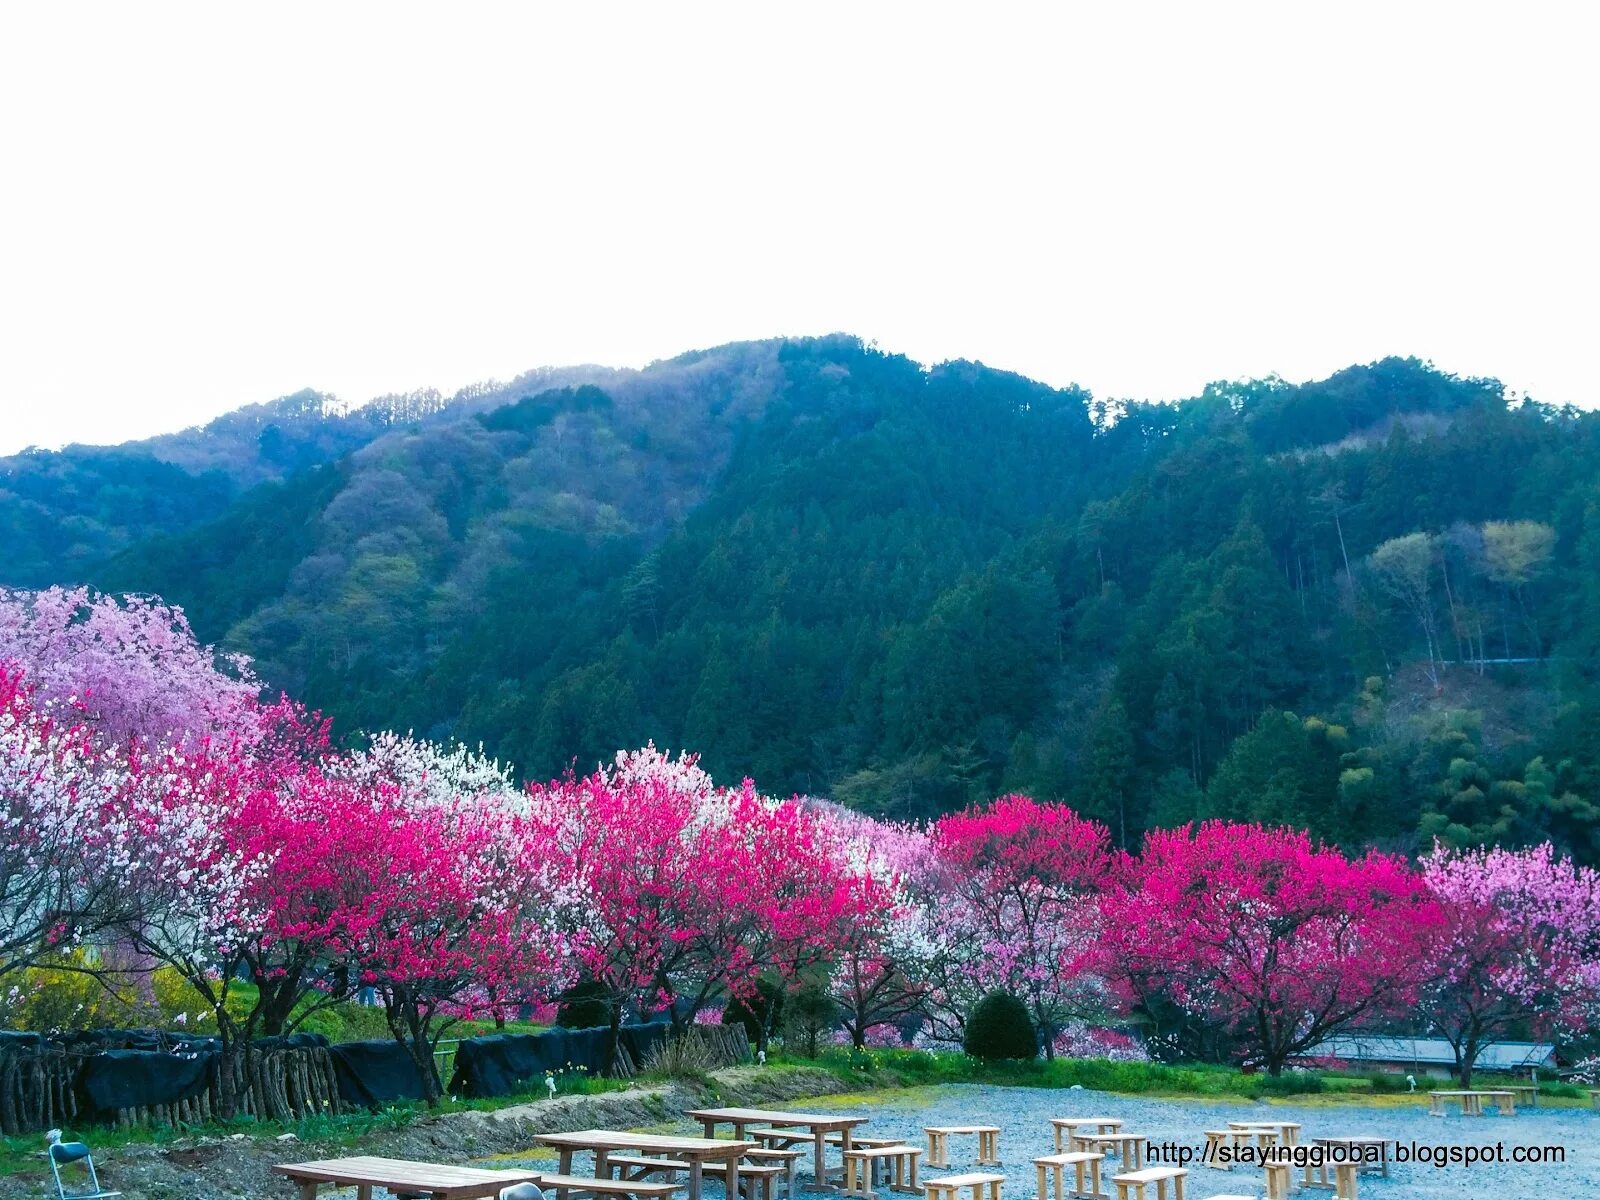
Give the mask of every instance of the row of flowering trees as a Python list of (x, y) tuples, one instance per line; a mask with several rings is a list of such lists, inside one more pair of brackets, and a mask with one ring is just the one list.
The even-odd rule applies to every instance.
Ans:
[(312, 1011), (370, 988), (434, 1096), (433, 1048), (452, 1020), (550, 1000), (578, 981), (600, 989), (615, 1028), (627, 1013), (668, 1012), (677, 1023), (729, 997), (754, 999), (759, 981), (782, 989), (825, 988), (856, 1045), (882, 1030), (919, 1026), (933, 1039), (959, 1042), (966, 1016), (983, 994), (1000, 989), (1024, 1001), (1047, 1055), (1065, 1030), (1118, 1013), (1137, 1013), (1159, 1052), (1253, 1061), (1273, 1073), (1347, 1026), (1417, 1014), (1456, 1045), (1464, 1081), (1483, 1047), (1523, 1029), (1579, 1031), (1595, 1021), (1600, 990), (1600, 881), (1547, 849), (1428, 854), (1417, 864), (1382, 854), (1349, 855), (1292, 831), (1219, 823), (1152, 833), (1137, 856), (1114, 851), (1107, 829), (1060, 806), (1011, 795), (919, 827), (881, 823), (815, 800), (768, 798), (749, 782), (719, 786), (688, 757), (633, 751), (590, 773), (517, 788), (505, 767), (465, 750), (383, 733), (354, 751), (333, 744), (326, 721), (285, 699), (263, 704), (247, 663), (219, 663), (191, 637), (180, 613), (148, 600), (120, 603), (78, 592), (0, 593), (0, 978), (78, 944), (106, 948), (98, 961), (171, 966), (205, 999), (226, 1053), (248, 1065), (256, 1037), (289, 1032)]

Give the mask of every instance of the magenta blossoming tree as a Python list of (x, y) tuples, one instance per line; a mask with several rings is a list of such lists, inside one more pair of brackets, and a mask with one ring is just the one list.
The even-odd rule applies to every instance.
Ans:
[(1523, 851), (1493, 849), (1454, 852), (1439, 846), (1422, 860), (1422, 874), (1442, 916), (1423, 947), (1426, 975), (1418, 994), (1418, 1009), (1453, 1048), (1461, 1087), (1469, 1088), (1476, 1059), (1484, 1049), (1524, 1026), (1541, 1036), (1582, 1033), (1595, 1022), (1600, 976), (1600, 874), (1556, 856), (1549, 843)]
[(1103, 968), (1126, 986), (1157, 987), (1176, 1004), (1223, 1028), (1247, 1048), (1246, 1059), (1278, 1075), (1289, 1061), (1352, 1022), (1399, 1006), (1416, 993), (1422, 940), (1438, 925), (1438, 914), (1419, 878), (1402, 860), (1374, 853), (1353, 861), (1337, 850), (1316, 845), (1304, 833), (1209, 821), (1199, 826), (1148, 833), (1141, 856), (1128, 864), (1125, 885), (1106, 896), (1101, 947)]

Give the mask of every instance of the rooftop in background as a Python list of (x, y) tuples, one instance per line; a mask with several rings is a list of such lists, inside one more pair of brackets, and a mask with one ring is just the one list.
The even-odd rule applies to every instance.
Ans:
[[(1444, 1038), (1365, 1035), (1340, 1035), (1324, 1040), (1307, 1057), (1328, 1057), (1354, 1062), (1379, 1062), (1414, 1063), (1419, 1066), (1454, 1065), (1455, 1057), (1449, 1043)], [(1475, 1067), (1485, 1070), (1515, 1070), (1556, 1066), (1552, 1044), (1508, 1041), (1493, 1043), (1481, 1051)]]

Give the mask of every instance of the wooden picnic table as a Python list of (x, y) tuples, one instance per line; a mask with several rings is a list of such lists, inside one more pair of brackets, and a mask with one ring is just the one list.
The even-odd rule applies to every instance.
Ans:
[(786, 1145), (811, 1142), (814, 1153), (814, 1185), (820, 1190), (834, 1190), (830, 1183), (825, 1151), (827, 1135), (837, 1132), (842, 1152), (852, 1149), (852, 1131), (868, 1118), (833, 1114), (820, 1114), (749, 1108), (728, 1107), (688, 1111), (687, 1115), (701, 1122), (707, 1138), (713, 1138), (718, 1124), (732, 1125), (735, 1139), (743, 1139), (751, 1126), (761, 1126), (776, 1132), (794, 1131)]
[(746, 1152), (758, 1147), (751, 1141), (644, 1134), (615, 1130), (592, 1129), (563, 1133), (539, 1134), (532, 1140), (556, 1148), (559, 1154), (559, 1174), (570, 1175), (574, 1153), (587, 1152), (593, 1153), (596, 1179), (610, 1179), (609, 1154), (620, 1151), (634, 1151), (644, 1154), (680, 1159), (688, 1163), (688, 1200), (701, 1200), (702, 1173), (708, 1168), (724, 1173), (728, 1200), (737, 1200), (739, 1193), (739, 1162)]
[(422, 1192), (438, 1200), (479, 1200), (496, 1197), (502, 1189), (523, 1182), (539, 1183), (539, 1172), (524, 1170), (492, 1170), (377, 1157), (350, 1157), (276, 1165), (271, 1170), (297, 1184), (301, 1200), (312, 1200), (320, 1186), (355, 1187), (358, 1200), (372, 1200), (373, 1188), (382, 1188), (390, 1192)]

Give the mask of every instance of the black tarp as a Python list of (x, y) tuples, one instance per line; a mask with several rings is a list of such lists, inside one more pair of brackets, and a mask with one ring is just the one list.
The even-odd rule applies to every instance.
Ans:
[(206, 1088), (210, 1074), (215, 1068), (216, 1056), (214, 1051), (178, 1054), (156, 1051), (112, 1049), (96, 1053), (85, 1059), (78, 1083), (91, 1108), (102, 1112), (172, 1103), (196, 1096)]
[[(610, 1032), (608, 1028), (570, 1029), (558, 1027), (537, 1035), (491, 1035), (461, 1040), (456, 1049), (455, 1068), (449, 1087), (451, 1094), (473, 1098), (499, 1097), (537, 1089), (546, 1071), (580, 1070), (599, 1076), (607, 1064)], [(642, 1063), (650, 1051), (664, 1038), (671, 1026), (663, 1023), (621, 1026), (618, 1039), (635, 1063)]]
[(402, 1045), (392, 1040), (338, 1043), (330, 1047), (341, 1101), (370, 1108), (397, 1101), (422, 1099), (425, 1093), (422, 1078)]

